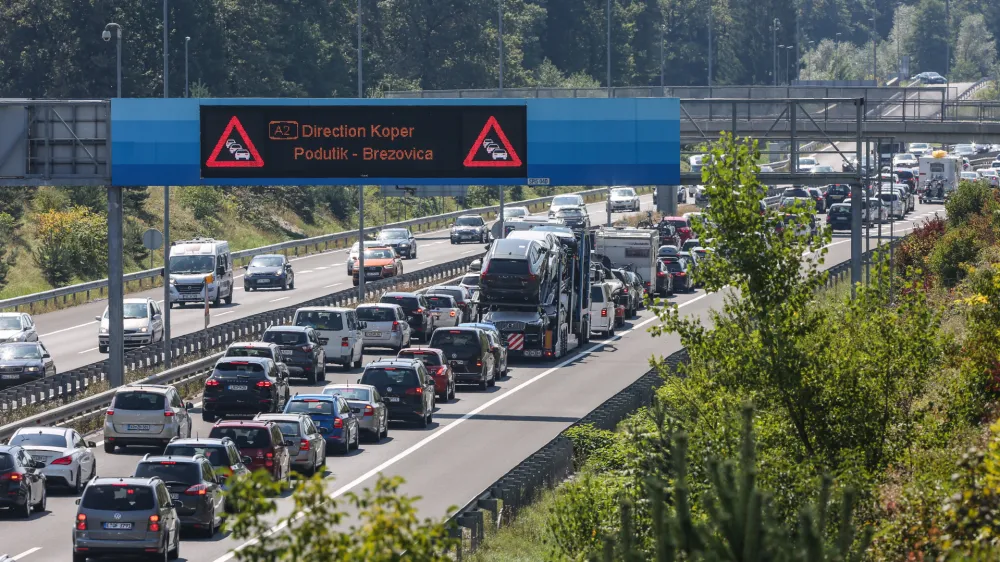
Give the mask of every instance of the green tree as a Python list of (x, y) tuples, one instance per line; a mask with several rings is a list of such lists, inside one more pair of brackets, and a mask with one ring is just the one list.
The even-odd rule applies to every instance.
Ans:
[(1000, 202), (997, 195), (987, 182), (983, 181), (968, 182), (963, 180), (956, 191), (945, 204), (949, 224), (954, 227), (962, 226), (972, 217), (980, 213), (989, 205), (996, 207)]
[(947, 32), (947, 28), (941, 23), (945, 21), (945, 6), (943, 0), (921, 0), (917, 6), (917, 10), (914, 19), (916, 28), (919, 32), (911, 37), (909, 44), (904, 45), (906, 53), (912, 53), (913, 59), (912, 72), (929, 71), (944, 72), (947, 66), (946, 59), (950, 38)]
[(955, 63), (952, 80), (964, 80), (975, 81), (990, 75), (997, 62), (997, 50), (995, 36), (989, 31), (983, 14), (969, 14), (961, 22), (955, 47)]
[(16, 244), (18, 236), (17, 229), (18, 225), (16, 220), (10, 215), (6, 213), (0, 212), (0, 291), (6, 286), (9, 273), (16, 262), (19, 253), (18, 253)]

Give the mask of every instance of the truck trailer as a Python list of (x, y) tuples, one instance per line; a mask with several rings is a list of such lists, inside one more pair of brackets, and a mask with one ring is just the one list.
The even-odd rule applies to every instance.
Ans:
[(656, 267), (656, 260), (659, 243), (659, 231), (651, 229), (643, 229), (628, 227), (605, 227), (597, 230), (595, 234), (594, 251), (608, 259), (614, 268), (625, 268), (637, 274), (642, 280), (647, 294), (655, 291)]

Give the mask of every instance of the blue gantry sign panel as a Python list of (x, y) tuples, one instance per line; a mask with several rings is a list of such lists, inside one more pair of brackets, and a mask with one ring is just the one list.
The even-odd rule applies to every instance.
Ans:
[(668, 98), (631, 98), (627, 99), (169, 99), (113, 99), (112, 104), (112, 181), (117, 185), (306, 185), (315, 184), (418, 185), (672, 185), (680, 180), (679, 100)]

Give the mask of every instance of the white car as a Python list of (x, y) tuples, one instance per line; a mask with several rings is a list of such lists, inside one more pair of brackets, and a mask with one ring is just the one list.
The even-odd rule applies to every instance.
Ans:
[(979, 173), (972, 171), (962, 171), (960, 175), (960, 179), (970, 181), (976, 181), (980, 179)]
[(23, 447), (33, 458), (46, 464), (40, 471), (46, 476), (47, 485), (71, 488), (78, 493), (82, 491), (86, 483), (97, 476), (96, 458), (91, 448), (96, 446), (94, 442), (86, 441), (73, 429), (58, 427), (28, 427), (18, 429), (9, 440), (9, 445)]
[(893, 167), (912, 167), (918, 165), (918, 158), (914, 154), (910, 153), (903, 154), (899, 154), (894, 157), (893, 162)]
[(640, 200), (634, 189), (630, 187), (611, 187), (608, 201), (612, 212), (623, 211), (639, 212), (640, 208)]
[(801, 172), (810, 172), (814, 168), (819, 165), (819, 163), (816, 158), (810, 157), (800, 157), (798, 160), (798, 167)]
[(493, 160), (501, 159), (505, 160), (508, 159), (508, 154), (506, 150), (500, 148), (496, 148), (491, 152)]
[(238, 151), (244, 149), (241, 145), (234, 143), (228, 146), (231, 153), (235, 154)]
[(470, 273), (463, 276), (459, 284), (459, 285), (467, 288), (472, 293), (474, 300), (478, 294), (481, 286), (479, 285), (481, 277), (478, 273)]
[(615, 308), (610, 287), (607, 283), (596, 283), (591, 286), (591, 303), (590, 307), (591, 319), (590, 330), (593, 332), (599, 332), (608, 337), (614, 336)]
[(908, 147), (909, 153), (916, 156), (920, 156), (929, 154), (933, 151), (929, 143), (910, 143)]
[(509, 207), (505, 206), (503, 210), (505, 220), (508, 219), (525, 217), (530, 215), (530, 211), (527, 207), (523, 206), (515, 206)]
[(0, 313), (0, 343), (38, 341), (38, 337), (36, 329), (30, 314), (15, 312), (8, 312), (6, 313)]
[(455, 300), (453, 296), (443, 293), (434, 292), (434, 288), (430, 288), (424, 295), (434, 318), (435, 318), (435, 328), (446, 328), (457, 327), (463, 320), (463, 312)]
[(566, 194), (564, 195), (558, 195), (553, 198), (548, 213), (548, 218), (553, 218), (556, 216), (556, 212), (565, 207), (584, 207), (585, 203), (582, 196), (574, 194)]
[(996, 187), (1000, 186), (1000, 177), (996, 169), (990, 168), (985, 168), (976, 171), (980, 177), (989, 181), (992, 186)]
[(244, 149), (239, 149), (234, 153), (236, 160), (250, 160), (250, 152)]

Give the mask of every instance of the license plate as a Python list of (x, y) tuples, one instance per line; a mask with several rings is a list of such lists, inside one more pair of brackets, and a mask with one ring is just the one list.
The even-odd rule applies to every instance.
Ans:
[(542, 350), (533, 349), (531, 350), (525, 350), (524, 355), (530, 357), (541, 357), (542, 355)]
[(128, 424), (126, 428), (130, 431), (150, 431), (150, 424)]
[(270, 284), (272, 280), (268, 279), (260, 279), (256, 281), (258, 285), (259, 284)]
[(228, 389), (234, 391), (244, 391), (248, 390), (248, 385), (230, 385), (229, 384)]
[(383, 334), (382, 333), (378, 331), (368, 331), (364, 332), (364, 335), (368, 337), (379, 337)]
[(17, 379), (21, 376), (18, 374), (6, 374), (2, 376), (2, 379), (8, 380)]
[(180, 495), (179, 493), (171, 493), (171, 498), (174, 500), (178, 500)]
[(107, 530), (131, 530), (134, 524), (130, 522), (103, 522), (103, 528)]
[(289, 356), (293, 354), (295, 352), (292, 350), (282, 350), (282, 354), (285, 355)]
[(367, 272), (366, 274), (366, 278), (380, 278), (381, 276), (379, 272)]
[(387, 396), (385, 398), (387, 402), (400, 402), (400, 398), (399, 397)]
[(202, 300), (202, 297), (199, 295), (181, 295), (181, 300)]

